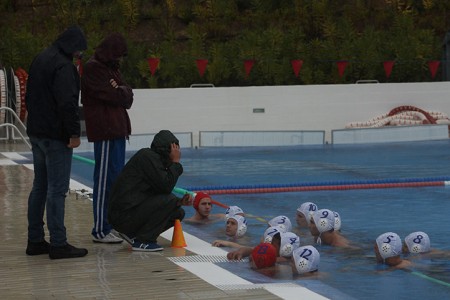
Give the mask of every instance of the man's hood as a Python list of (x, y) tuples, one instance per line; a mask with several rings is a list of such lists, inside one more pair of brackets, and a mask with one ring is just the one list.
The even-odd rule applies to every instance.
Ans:
[(112, 62), (117, 61), (122, 57), (127, 55), (127, 44), (125, 38), (121, 34), (117, 33), (113, 33), (105, 38), (98, 46), (95, 51), (95, 55), (96, 59), (104, 63)]
[(168, 157), (171, 151), (171, 144), (174, 143), (179, 144), (179, 140), (173, 135), (173, 133), (168, 130), (161, 130), (160, 132), (156, 134), (151, 145), (151, 149), (153, 150), (164, 157)]
[(56, 46), (67, 55), (71, 55), (75, 52), (79, 51), (83, 51), (87, 49), (87, 41), (83, 32), (80, 27), (74, 25), (68, 28), (62, 33), (58, 37), (53, 44)]

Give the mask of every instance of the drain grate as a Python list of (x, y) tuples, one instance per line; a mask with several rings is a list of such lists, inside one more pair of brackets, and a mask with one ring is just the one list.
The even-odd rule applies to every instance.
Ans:
[(294, 287), (298, 288), (300, 286), (299, 285), (292, 283), (268, 283), (264, 284), (241, 284), (221, 285), (216, 285), (216, 287), (220, 289), (225, 291), (228, 290), (244, 290), (259, 289), (263, 289), (270, 286), (271, 287)]
[(219, 263), (230, 262), (228, 263), (241, 262), (248, 262), (247, 258), (239, 260), (228, 260), (228, 258), (224, 255), (193, 255), (189, 256), (173, 257), (168, 257), (169, 260), (175, 263), (183, 263), (190, 262), (188, 263), (197, 262), (204, 262)]

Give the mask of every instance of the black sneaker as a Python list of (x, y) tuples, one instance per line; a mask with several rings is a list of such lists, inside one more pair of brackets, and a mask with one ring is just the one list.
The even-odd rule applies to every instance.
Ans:
[(83, 248), (77, 248), (67, 243), (65, 246), (58, 247), (52, 246), (50, 246), (49, 255), (50, 259), (59, 259), (70, 258), (83, 257), (88, 254), (88, 250)]
[(36, 255), (47, 254), (49, 253), (50, 245), (47, 241), (43, 240), (45, 241), (39, 242), (32, 242), (28, 241), (26, 250), (26, 254), (32, 256)]

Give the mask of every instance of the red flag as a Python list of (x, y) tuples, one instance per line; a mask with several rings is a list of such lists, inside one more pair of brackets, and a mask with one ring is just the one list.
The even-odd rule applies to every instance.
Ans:
[(158, 68), (160, 61), (160, 59), (158, 58), (148, 58), (148, 62), (150, 70), (152, 77), (155, 73), (157, 68)]
[(439, 67), (440, 63), (440, 61), (434, 60), (432, 61), (428, 61), (428, 64), (432, 78), (434, 79), (436, 75), (436, 73)]
[(255, 62), (255, 60), (254, 60), (248, 59), (250, 60), (246, 60), (245, 59), (244, 64), (246, 75), (246, 77), (247, 79), (253, 66)]
[(204, 74), (208, 63), (208, 60), (206, 59), (197, 59), (196, 62), (200, 77), (203, 77)]
[(299, 72), (301, 69), (303, 62), (303, 60), (298, 60), (298, 59), (296, 60), (292, 60), (291, 63), (295, 76), (298, 77)]
[(386, 78), (389, 78), (391, 74), (393, 66), (395, 62), (396, 61), (384, 61), (383, 64), (385, 72)]
[(342, 78), (343, 75), (348, 64), (348, 61), (337, 61), (338, 72), (340, 77)]

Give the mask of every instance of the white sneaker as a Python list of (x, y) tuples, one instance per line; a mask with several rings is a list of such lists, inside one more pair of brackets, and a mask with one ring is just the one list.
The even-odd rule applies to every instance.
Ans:
[(122, 243), (123, 241), (123, 239), (114, 235), (111, 231), (110, 233), (103, 238), (99, 239), (94, 237), (93, 240), (93, 242), (100, 243), (106, 243), (113, 244)]

